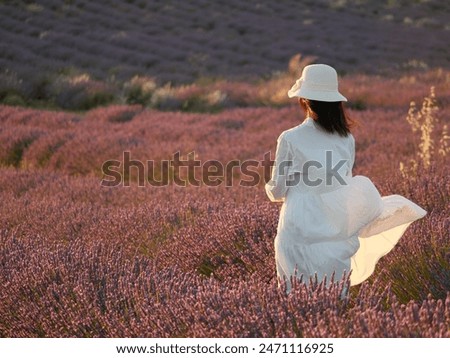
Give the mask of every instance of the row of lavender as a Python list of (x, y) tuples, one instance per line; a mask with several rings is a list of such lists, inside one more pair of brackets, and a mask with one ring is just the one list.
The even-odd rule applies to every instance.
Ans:
[[(328, 290), (319, 289), (312, 295), (302, 287), (288, 297), (276, 286), (273, 259), (273, 238), (275, 234), (278, 207), (267, 202), (261, 193), (222, 193), (218, 191), (182, 190), (171, 192), (143, 192), (142, 187), (98, 192), (98, 179), (69, 177), (52, 173), (24, 173), (2, 169), (2, 192), (1, 273), (4, 284), (0, 302), (2, 336), (310, 336), (320, 337), (333, 336), (447, 336), (450, 297), (445, 301), (449, 281), (448, 272), (449, 223), (442, 205), (430, 210), (430, 215), (412, 228), (392, 255), (383, 259), (384, 270), (377, 270), (370, 285), (352, 288), (349, 301), (340, 302), (338, 286)], [(423, 201), (423, 196), (405, 190), (401, 192), (418, 201)], [(431, 193), (434, 201), (441, 199), (439, 194)], [(254, 203), (241, 204), (252, 199)]]
[[(264, 108), (248, 108), (228, 110), (217, 114), (185, 114), (178, 112), (162, 112), (146, 109), (140, 105), (128, 106), (121, 105), (95, 109), (83, 115), (74, 113), (41, 111), (3, 106), (0, 112), (0, 165), (24, 168), (45, 168), (64, 171), (70, 174), (102, 174), (102, 164), (108, 160), (123, 160), (124, 152), (129, 152), (131, 157), (142, 161), (172, 159), (178, 151), (183, 158), (193, 151), (198, 161), (218, 160), (225, 164), (233, 160), (254, 160), (263, 161), (268, 152), (273, 160), (277, 133), (302, 121), (302, 114), (298, 107), (292, 106), (278, 109)], [(415, 153), (418, 143), (412, 136), (411, 130), (405, 120), (409, 100), (417, 97), (425, 89), (423, 84), (416, 84), (420, 79), (410, 77), (397, 83), (387, 82), (388, 90), (384, 89), (381, 82), (371, 82), (369, 77), (353, 81), (354, 86), (344, 83), (346, 92), (349, 97), (368, 101), (375, 109), (349, 112), (359, 123), (354, 130), (358, 140), (356, 169), (361, 172), (376, 175), (397, 170), (401, 161)], [(447, 74), (443, 72), (441, 81), (437, 89), (437, 102), (441, 109), (439, 117), (448, 118), (448, 95), (450, 91)], [(440, 122), (434, 136), (438, 134), (445, 121)], [(391, 94), (402, 87), (404, 91), (395, 96)], [(397, 133), (396, 140), (392, 140), (393, 133)]]
[[(201, 75), (265, 75), (275, 70), (280, 70), (292, 54), (299, 51), (317, 55), (324, 61), (335, 61), (338, 68), (349, 71), (355, 64), (361, 69), (370, 70), (394, 62), (399, 66), (413, 58), (433, 66), (445, 65), (439, 51), (446, 49), (445, 32), (447, 7), (436, 1), (429, 1), (425, 4), (414, 2), (392, 6), (365, 4), (348, 7), (336, 5), (329, 1), (287, 1), (280, 3), (261, 1), (214, 3), (197, 0), (187, 2), (171, 1), (157, 2), (135, 1), (93, 1), (77, 0), (63, 3), (52, 0), (33, 2), (28, 1), (4, 2), (0, 3), (1, 67), (19, 69), (20, 74), (34, 73), (37, 64), (42, 71), (66, 70), (71, 67), (79, 68), (97, 77), (106, 78), (113, 75), (128, 79), (136, 73), (158, 75), (162, 81), (190, 82)], [(424, 38), (420, 52), (411, 57), (412, 45)], [(395, 60), (386, 59), (386, 53), (394, 56)], [(433, 23), (426, 23), (429, 18), (435, 19)], [(343, 43), (342, 38), (349, 38), (348, 43)], [(338, 51), (344, 46), (346, 51)]]
[[(12, 105), (41, 105), (80, 110), (119, 101), (123, 95), (130, 101), (135, 100), (124, 86), (136, 76), (154, 78), (158, 85), (189, 83), (200, 78), (270, 78), (273, 74), (283, 70), (290, 57), (299, 52), (316, 57), (318, 61), (328, 63), (337, 68), (339, 73), (363, 71), (374, 73), (443, 67), (448, 69), (447, 58), (448, 5), (436, 0), (424, 2), (409, 1), (392, 4), (353, 1), (285, 1), (281, 3), (270, 1), (230, 1), (226, 3), (209, 2), (201, 0), (183, 1), (94, 1), (78, 0), (67, 2), (45, 0), (34, 2), (26, 1), (0, 2), (0, 103)], [(417, 52), (417, 43), (421, 43), (421, 51)]]
[[(145, 110), (139, 106), (123, 106), (98, 109), (84, 115), (4, 107), (0, 109), (1, 136), (0, 215), (0, 279), (4, 284), (0, 294), (0, 336), (114, 336), (203, 337), (208, 336), (367, 337), (380, 336), (447, 337), (450, 317), (449, 236), (448, 201), (450, 189), (446, 176), (448, 165), (442, 156), (434, 156), (430, 167), (419, 170), (416, 177), (403, 178), (398, 165), (416, 157), (417, 146), (401, 108), (349, 112), (361, 122), (354, 132), (357, 142), (356, 174), (370, 175), (383, 195), (397, 193), (406, 196), (426, 209), (429, 214), (410, 228), (394, 251), (384, 259), (366, 285), (351, 287), (349, 299), (339, 300), (340, 285), (346, 284), (345, 280), (328, 290), (318, 285), (312, 292), (299, 285), (288, 297), (277, 286), (274, 262), (273, 239), (276, 233), (279, 205), (269, 202), (264, 193), (263, 179), (255, 186), (192, 186), (138, 187), (133, 175), (130, 187), (102, 187), (101, 163), (112, 158), (120, 159), (123, 152), (129, 150), (134, 159), (166, 159), (176, 151), (186, 154), (195, 150), (200, 160), (262, 159), (262, 154), (275, 149), (277, 133), (300, 122), (302, 117), (297, 107), (229, 110), (215, 115), (171, 113)], [(448, 109), (444, 106), (438, 117), (448, 119)]]

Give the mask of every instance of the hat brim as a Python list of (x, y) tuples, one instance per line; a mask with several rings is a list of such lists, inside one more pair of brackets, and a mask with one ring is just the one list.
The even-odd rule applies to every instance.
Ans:
[(347, 98), (337, 91), (322, 91), (324, 90), (319, 91), (306, 88), (302, 87), (298, 89), (292, 89), (288, 91), (288, 98), (298, 97), (313, 100), (328, 102), (336, 102), (343, 101), (347, 102)]

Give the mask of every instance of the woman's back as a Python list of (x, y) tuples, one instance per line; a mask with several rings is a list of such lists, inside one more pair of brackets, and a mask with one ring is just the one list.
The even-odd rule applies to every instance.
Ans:
[(341, 186), (347, 184), (348, 177), (352, 176), (352, 169), (354, 162), (355, 146), (354, 137), (349, 133), (346, 137), (333, 133), (329, 133), (320, 128), (319, 124), (315, 122), (312, 118), (309, 117), (300, 125), (285, 131), (282, 135), (287, 142), (291, 152), (292, 160), (292, 164), (289, 168), (288, 176), (291, 178), (299, 178), (291, 183), (294, 184), (299, 184), (298, 189), (312, 191), (320, 193), (335, 190)]
[(269, 197), (274, 201), (280, 200), (292, 191), (323, 193), (335, 190), (343, 185), (347, 185), (348, 178), (352, 176), (352, 171), (355, 155), (355, 142), (353, 137), (350, 133), (346, 136), (342, 136), (335, 133), (329, 133), (323, 130), (312, 118), (308, 117), (302, 124), (282, 132), (278, 139), (277, 152), (272, 178), (266, 185), (266, 191)]

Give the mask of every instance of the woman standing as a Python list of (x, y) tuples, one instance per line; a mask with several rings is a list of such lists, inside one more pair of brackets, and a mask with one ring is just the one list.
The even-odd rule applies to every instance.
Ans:
[(322, 64), (305, 66), (301, 76), (288, 93), (289, 98), (297, 97), (307, 116), (303, 123), (285, 131), (278, 137), (275, 161), (270, 181), (266, 183), (265, 190), (271, 201), (282, 201), (275, 245), (275, 254), (277, 274), (281, 279), (287, 279), (287, 289), (290, 290), (290, 278), (296, 276), (306, 282), (316, 275), (319, 281), (334, 274), (336, 279), (341, 279), (344, 273), (352, 270), (350, 278), (351, 285), (358, 285), (372, 274), (379, 259), (391, 251), (410, 224), (426, 214), (424, 210), (404, 197), (397, 195), (382, 197), (372, 182), (365, 176), (351, 176), (355, 157), (355, 141), (350, 131), (351, 125), (341, 103), (348, 100), (339, 92), (337, 73), (332, 67)]

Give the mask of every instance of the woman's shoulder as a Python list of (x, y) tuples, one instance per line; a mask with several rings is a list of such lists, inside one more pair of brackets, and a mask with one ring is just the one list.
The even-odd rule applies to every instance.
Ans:
[(350, 142), (354, 143), (355, 141), (355, 139), (352, 133), (350, 132), (349, 131), (347, 137)]
[(297, 128), (300, 126), (296, 126), (285, 130), (279, 135), (278, 140), (285, 139), (290, 139), (292, 136), (297, 130)]
[(306, 118), (303, 122), (297, 125), (287, 129), (282, 132), (280, 136), (288, 136), (305, 130), (306, 128), (311, 127), (311, 121), (313, 121), (312, 119), (308, 118)]
[(282, 132), (279, 137), (279, 140), (284, 139), (288, 141), (294, 141), (298, 142), (299, 139), (304, 136), (312, 136), (315, 131), (316, 130), (314, 126), (313, 119), (308, 117), (301, 123), (293, 127), (287, 129)]
[(278, 141), (285, 140), (291, 142), (301, 143), (305, 140), (310, 141), (323, 140), (325, 136), (327, 141), (333, 138), (339, 141), (347, 141), (353, 146), (355, 142), (354, 136), (349, 132), (347, 136), (343, 137), (335, 133), (336, 134), (325, 133), (324, 130), (317, 128), (318, 124), (316, 124), (312, 118), (308, 117), (301, 123), (293, 127), (287, 129), (282, 132), (278, 137)]

